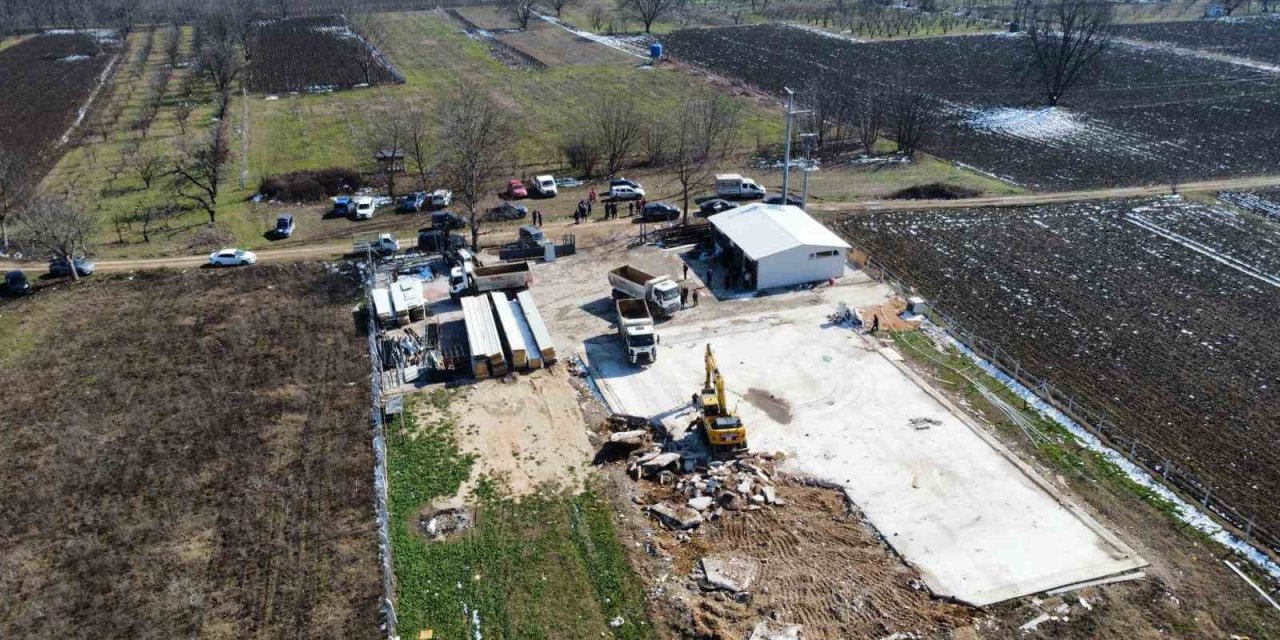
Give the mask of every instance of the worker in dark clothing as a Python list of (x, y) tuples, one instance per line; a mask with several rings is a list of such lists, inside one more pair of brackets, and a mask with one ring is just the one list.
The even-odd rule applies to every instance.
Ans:
[(681, 287), (681, 291), (680, 295), (681, 301), (681, 309), (685, 308), (687, 305), (687, 301), (689, 292), (688, 288)]
[(688, 273), (689, 269), (687, 264), (683, 264), (683, 275), (682, 279), (687, 281), (688, 277)]
[(873, 320), (870, 332), (873, 334), (877, 333), (879, 331), (880, 323), (879, 319), (878, 314), (873, 315)]
[(713, 279), (713, 270), (709, 266), (706, 272), (705, 284), (709, 287), (711, 286)]

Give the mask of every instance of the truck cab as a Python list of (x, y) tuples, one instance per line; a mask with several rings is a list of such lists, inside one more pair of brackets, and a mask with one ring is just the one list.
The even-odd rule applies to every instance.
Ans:
[(644, 300), (635, 298), (616, 300), (617, 325), (619, 336), (623, 344), (628, 361), (633, 365), (650, 364), (656, 361), (657, 349), (660, 339), (656, 332), (653, 319), (649, 312), (648, 305)]
[(749, 199), (757, 199), (766, 197), (766, 189), (751, 178), (744, 177), (739, 174), (716, 174), (715, 191), (717, 196), (724, 198)]

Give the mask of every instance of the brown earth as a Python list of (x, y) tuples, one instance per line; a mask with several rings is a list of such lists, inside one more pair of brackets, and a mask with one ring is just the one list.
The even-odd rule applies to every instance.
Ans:
[(0, 384), (8, 390), (0, 422), (0, 594), (0, 637), (205, 638), (377, 638), (380, 570), (374, 528), (367, 358), (349, 312), (359, 292), (353, 283), (316, 265), (266, 265), (247, 270), (144, 273), (126, 278), (98, 277), (71, 287), (53, 287), (24, 299), (0, 302)]

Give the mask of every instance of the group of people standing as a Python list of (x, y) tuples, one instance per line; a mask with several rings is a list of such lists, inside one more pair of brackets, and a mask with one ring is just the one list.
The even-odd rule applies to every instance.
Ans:
[[(573, 215), (574, 224), (578, 224), (589, 219), (598, 200), (596, 191), (593, 189), (588, 192), (588, 197), (578, 202)], [(604, 219), (618, 219), (621, 209), (621, 202), (615, 201), (603, 202), (604, 212)], [(628, 217), (641, 213), (647, 201), (644, 197), (638, 200), (627, 202)], [(541, 227), (544, 221), (543, 214), (540, 210), (533, 210), (531, 214), (531, 220), (534, 225)]]

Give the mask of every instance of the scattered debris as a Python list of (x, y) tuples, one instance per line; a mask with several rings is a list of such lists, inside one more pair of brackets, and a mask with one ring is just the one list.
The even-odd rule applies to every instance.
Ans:
[(657, 516), (659, 520), (672, 529), (681, 530), (691, 529), (699, 525), (704, 521), (702, 515), (697, 511), (689, 507), (673, 505), (667, 502), (662, 502), (649, 507), (650, 512)]
[(701, 587), (707, 591), (720, 590), (725, 591), (731, 594), (740, 594), (748, 591), (760, 573), (760, 564), (753, 560), (734, 557), (708, 556), (701, 559), (700, 566), (702, 574), (699, 581)]
[(916, 418), (912, 418), (907, 422), (916, 430), (925, 430), (935, 426), (941, 426), (942, 422), (939, 419), (918, 417)]
[(776, 625), (767, 621), (760, 621), (754, 628), (748, 640), (803, 640), (802, 625)]
[(420, 522), (421, 529), (424, 534), (434, 539), (442, 539), (469, 529), (474, 523), (474, 518), (470, 512), (462, 508), (443, 509), (421, 517)]
[(1038, 616), (1027, 622), (1019, 627), (1019, 630), (1024, 633), (1028, 633), (1035, 630), (1039, 625), (1050, 620), (1051, 616), (1046, 613)]
[(625, 624), (625, 619), (620, 615), (612, 619), (609, 623), (610, 627), (614, 628), (618, 628)]

